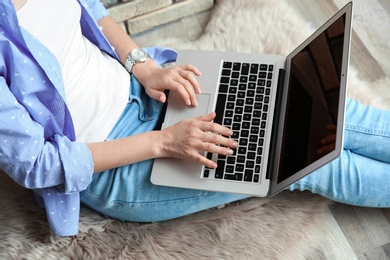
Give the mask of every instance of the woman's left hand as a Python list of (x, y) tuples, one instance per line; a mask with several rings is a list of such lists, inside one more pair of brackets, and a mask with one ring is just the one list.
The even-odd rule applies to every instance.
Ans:
[(181, 65), (168, 68), (161, 68), (157, 67), (151, 68), (149, 66), (148, 76), (143, 76), (141, 79), (137, 77), (137, 78), (144, 87), (148, 95), (152, 98), (158, 100), (163, 103), (166, 102), (166, 96), (163, 90), (177, 91), (183, 99), (186, 104), (195, 106), (197, 105), (196, 94), (201, 94), (200, 86), (196, 78), (196, 77), (201, 75), (200, 71), (193, 65)]

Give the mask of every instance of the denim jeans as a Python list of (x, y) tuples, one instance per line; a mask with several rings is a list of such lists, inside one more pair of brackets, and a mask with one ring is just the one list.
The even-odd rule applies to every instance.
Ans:
[[(388, 129), (390, 129), (390, 112), (380, 110), (365, 106), (353, 100), (348, 100), (345, 139), (345, 149), (339, 158), (290, 186), (290, 190), (308, 190), (336, 201), (356, 205), (382, 207), (390, 207), (390, 193), (388, 187), (390, 180), (390, 141)], [(248, 197), (244, 195), (232, 194), (151, 185), (150, 176), (153, 160), (145, 161), (95, 174), (91, 183), (85, 191), (81, 193), (81, 200), (84, 204), (105, 215), (122, 220), (142, 222), (160, 221), (175, 218)], [(155, 129), (163, 107), (161, 103), (149, 98), (136, 80), (131, 81), (131, 93), (128, 105), (107, 139), (115, 139)]]
[[(150, 176), (153, 160), (149, 160), (95, 174), (91, 183), (86, 190), (81, 193), (81, 202), (94, 210), (108, 216), (121, 220), (141, 222), (150, 222), (166, 220), (175, 218), (248, 197), (243, 195), (222, 193), (160, 186), (153, 185), (150, 181)], [(106, 140), (115, 139), (140, 133), (153, 130), (156, 128), (163, 106), (160, 102), (150, 99), (145, 92), (143, 88), (137, 81), (132, 79), (130, 96), (128, 104), (114, 128)]]
[(344, 149), (340, 157), (331, 162), (295, 183), (290, 186), (290, 190), (307, 190), (321, 195), (332, 200), (352, 205), (374, 207), (390, 207), (390, 111), (386, 111), (363, 105), (357, 101), (348, 98), (347, 104), (344, 145)]

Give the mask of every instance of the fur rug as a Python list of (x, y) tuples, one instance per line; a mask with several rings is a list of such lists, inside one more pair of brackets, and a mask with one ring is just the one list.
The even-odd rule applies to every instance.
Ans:
[[(119, 221), (106, 218), (84, 207), (81, 208), (80, 233), (73, 237), (53, 237), (47, 223), (44, 210), (38, 207), (31, 192), (16, 185), (4, 174), (0, 172), (0, 226), (0, 259), (193, 259), (305, 259), (321, 241), (322, 234), (326, 231), (325, 218), (330, 202), (316, 195), (304, 192), (284, 192), (272, 198), (253, 198), (230, 204), (223, 208), (215, 208), (178, 219), (164, 222), (143, 224)], [(203, 35), (194, 42), (184, 43), (179, 39), (166, 39), (164, 45), (179, 48), (188, 48), (250, 52), (287, 54), (314, 30), (287, 7), (283, 1), (269, 0), (216, 0), (216, 5), (209, 23)], [(375, 91), (384, 91), (383, 82), (379, 82), (373, 90), (356, 77), (356, 73), (352, 70), (350, 77), (350, 95), (380, 107), (386, 107), (386, 99), (389, 95), (383, 95), (380, 99)]]

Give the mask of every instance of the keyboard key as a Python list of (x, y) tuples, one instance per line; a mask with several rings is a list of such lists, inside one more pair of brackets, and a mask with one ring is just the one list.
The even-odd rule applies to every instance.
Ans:
[(237, 96), (239, 98), (245, 98), (246, 94), (246, 92), (244, 91), (238, 91)]
[(257, 80), (257, 75), (250, 75), (249, 77), (249, 81), (254, 82), (258, 81)]
[(238, 80), (234, 79), (231, 79), (230, 81), (230, 85), (233, 86), (238, 86)]
[(236, 115), (233, 117), (233, 121), (236, 122), (242, 122), (242, 115)]
[(247, 113), (252, 113), (253, 108), (251, 107), (253, 106), (245, 106), (244, 108), (244, 112)]
[(255, 160), (256, 156), (256, 153), (254, 152), (248, 152), (247, 157), (247, 159), (251, 160)]
[(249, 131), (244, 129), (242, 130), (241, 131), (241, 137), (248, 137), (249, 135)]
[(254, 98), (247, 98), (245, 104), (250, 105), (254, 103)]
[(229, 180), (242, 181), (243, 177), (243, 174), (239, 173), (235, 173), (237, 174), (225, 174), (224, 179)]
[(225, 161), (221, 160), (217, 160), (217, 168), (216, 168), (214, 177), (218, 179), (222, 179), (223, 177), (223, 175), (225, 167)]
[(248, 182), (252, 182), (253, 174), (253, 170), (251, 170), (247, 169), (246, 171), (245, 169), (244, 176), (244, 181)]
[(238, 79), (240, 74), (238, 73), (240, 72), (234, 71), (233, 71), (231, 75), (232, 78), (237, 79)]
[(222, 76), (224, 77), (221, 77), (220, 83), (227, 84), (230, 82), (230, 78), (228, 77)]
[(223, 69), (222, 71), (222, 75), (225, 76), (230, 76), (231, 72), (231, 70), (227, 69)]
[(249, 151), (256, 151), (257, 147), (257, 144), (255, 143), (249, 143), (248, 148)]
[(265, 86), (266, 85), (266, 81), (264, 79), (260, 79), (257, 81), (257, 85), (260, 86)]
[(247, 85), (242, 83), (240, 85), (239, 83), (238, 90), (245, 91), (247, 89)]
[(232, 68), (232, 62), (224, 62), (223, 64), (223, 68)]
[(227, 93), (228, 91), (228, 85), (226, 84), (220, 84), (219, 91), (221, 93)]
[(237, 162), (240, 163), (245, 163), (246, 157), (242, 155), (238, 155), (237, 158)]
[(225, 117), (229, 117), (229, 118), (233, 116), (233, 110), (226, 110), (225, 113)]
[(243, 75), (247, 75), (249, 74), (250, 64), (248, 63), (244, 63), (242, 64), (241, 73)]
[(250, 73), (255, 74), (258, 72), (259, 68), (259, 64), (251, 64)]
[(246, 163), (246, 168), (252, 168), (250, 169), (254, 168), (255, 164), (255, 162), (253, 161), (249, 161), (249, 159)]
[[(243, 119), (245, 121), (251, 121), (252, 117), (251, 114), (244, 114)], [(245, 112), (247, 112), (246, 110)]]
[(260, 66), (260, 70), (265, 71), (269, 68), (268, 67), (266, 64), (261, 64)]
[(238, 154), (246, 154), (247, 152), (247, 148), (245, 147), (238, 147), (237, 151), (238, 149)]
[(243, 172), (244, 170), (244, 164), (237, 164), (236, 167), (236, 172)]
[(241, 67), (241, 63), (235, 62), (233, 64), (233, 70), (238, 71), (240, 71)]
[(236, 105), (239, 106), (244, 106), (245, 100), (243, 99), (237, 99), (236, 101)]
[(267, 74), (266, 72), (260, 71), (258, 75), (259, 78), (264, 79), (266, 78)]
[(247, 146), (248, 144), (248, 139), (244, 138), (241, 138), (239, 141), (239, 145), (243, 146)]
[(240, 79), (240, 83), (244, 83), (248, 82), (248, 77), (246, 76), (241, 76)]
[(226, 165), (225, 172), (226, 173), (233, 173), (234, 171), (234, 166), (232, 165)]
[(219, 94), (218, 97), (216, 107), (216, 116), (214, 120), (216, 123), (220, 124), (222, 123), (223, 113), (224, 115), (225, 106), (227, 95), (223, 94)]
[(227, 162), (229, 164), (235, 164), (236, 160), (236, 158), (231, 156), (227, 157), (226, 163)]

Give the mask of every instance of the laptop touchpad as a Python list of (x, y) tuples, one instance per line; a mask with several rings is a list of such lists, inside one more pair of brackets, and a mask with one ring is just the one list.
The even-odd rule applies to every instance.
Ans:
[(195, 107), (186, 105), (179, 94), (175, 93), (175, 95), (170, 102), (169, 106), (171, 110), (167, 112), (168, 125), (172, 125), (184, 119), (188, 119), (206, 115), (210, 112), (208, 111), (210, 99), (210, 94), (201, 94), (197, 95), (198, 106)]

